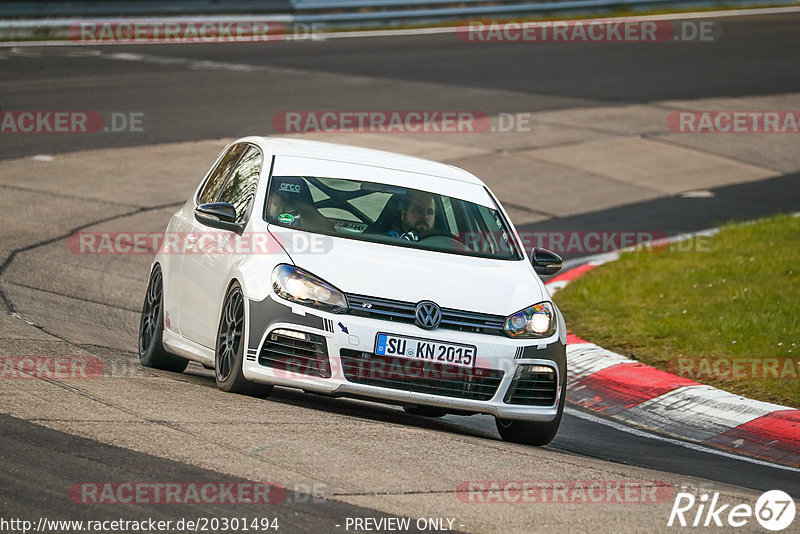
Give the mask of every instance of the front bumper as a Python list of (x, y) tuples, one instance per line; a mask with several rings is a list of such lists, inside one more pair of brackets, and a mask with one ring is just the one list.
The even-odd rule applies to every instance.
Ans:
[[(350, 396), (406, 405), (422, 405), (438, 407), (460, 413), (483, 413), (510, 420), (549, 421), (557, 416), (566, 370), (565, 345), (559, 341), (558, 332), (550, 338), (517, 340), (501, 336), (442, 329), (424, 330), (414, 325), (343, 314), (333, 314), (290, 303), (271, 296), (262, 301), (248, 301), (246, 323), (248, 327), (246, 356), (243, 365), (243, 374), (248, 380), (298, 388), (312, 392), (338, 396)], [(382, 332), (399, 335), (475, 346), (477, 350), (476, 370), (471, 370), (413, 360), (381, 357), (374, 354), (377, 334)], [(527, 397), (520, 405), (520, 392), (536, 389), (518, 376), (521, 366), (547, 366), (554, 374), (545, 373), (541, 376), (554, 383), (551, 401), (532, 405)], [(294, 353), (312, 354), (310, 351), (291, 349), (295, 345), (316, 348), (317, 360), (295, 358)], [(292, 342), (286, 335), (306, 337), (305, 341)], [(275, 363), (285, 354), (287, 362)]]

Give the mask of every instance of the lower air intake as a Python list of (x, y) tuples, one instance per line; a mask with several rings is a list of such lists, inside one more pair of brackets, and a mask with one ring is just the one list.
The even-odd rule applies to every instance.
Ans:
[(556, 401), (557, 388), (556, 373), (554, 369), (548, 366), (538, 365), (519, 365), (513, 381), (504, 399), (504, 403), (518, 405), (541, 406), (553, 406)]
[(356, 383), (398, 390), (471, 400), (487, 401), (493, 398), (503, 377), (503, 371), (477, 368), (470, 369), (420, 360), (387, 357), (348, 349), (341, 349), (340, 353), (343, 374), (348, 381)]
[(269, 334), (262, 347), (258, 359), (258, 363), (263, 366), (272, 368), (286, 373), (287, 377), (308, 376), (327, 378), (331, 378), (331, 369), (324, 337), (297, 331), (281, 329), (276, 329)]

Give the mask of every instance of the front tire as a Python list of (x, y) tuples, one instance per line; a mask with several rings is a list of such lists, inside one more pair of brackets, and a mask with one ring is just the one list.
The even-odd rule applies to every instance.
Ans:
[(183, 372), (188, 365), (188, 360), (167, 352), (162, 343), (164, 322), (163, 313), (163, 278), (160, 266), (156, 265), (151, 274), (142, 310), (140, 321), (138, 344), (139, 361), (143, 366), (175, 372)]
[(500, 418), (495, 418), (496, 426), (501, 437), (504, 441), (539, 446), (543, 446), (549, 444), (557, 434), (563, 415), (566, 393), (566, 372), (562, 383), (562, 388), (556, 417), (551, 421), (542, 423), (538, 422), (509, 420), (504, 420)]
[(245, 323), (244, 310), (245, 300), (240, 285), (235, 281), (229, 289), (224, 302), (216, 339), (215, 358), (215, 377), (217, 387), (222, 391), (241, 394), (263, 398), (269, 395), (273, 389), (272, 385), (253, 383), (245, 378), (242, 371), (242, 367), (244, 356), (244, 335)]

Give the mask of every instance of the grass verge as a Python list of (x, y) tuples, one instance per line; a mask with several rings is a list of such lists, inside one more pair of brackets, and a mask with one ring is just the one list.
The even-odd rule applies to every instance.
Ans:
[(606, 348), (653, 366), (735, 393), (800, 409), (800, 218), (783, 215), (744, 224), (725, 225), (715, 236), (698, 237), (690, 241), (650, 252), (626, 253), (617, 261), (598, 267), (572, 283), (554, 297), (564, 314), (571, 332)]

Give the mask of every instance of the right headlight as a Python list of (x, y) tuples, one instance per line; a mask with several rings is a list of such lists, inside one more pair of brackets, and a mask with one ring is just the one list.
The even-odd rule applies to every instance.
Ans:
[(544, 301), (519, 311), (506, 318), (504, 326), (505, 333), (511, 337), (528, 338), (545, 338), (553, 335), (556, 331), (557, 321), (554, 307), (551, 302)]
[(317, 277), (299, 268), (284, 263), (275, 267), (272, 273), (272, 288), (277, 295), (287, 300), (301, 304), (314, 307), (335, 313), (345, 311), (348, 305), (343, 293), (331, 285)]

